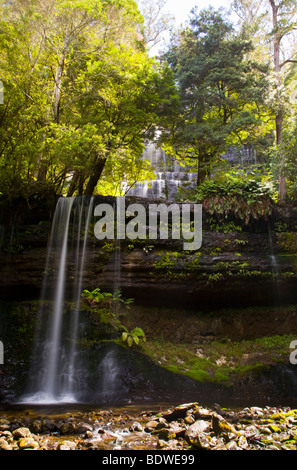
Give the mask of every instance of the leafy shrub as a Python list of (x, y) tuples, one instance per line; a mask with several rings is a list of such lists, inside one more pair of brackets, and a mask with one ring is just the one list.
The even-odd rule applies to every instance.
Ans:
[(138, 327), (136, 327), (130, 332), (128, 332), (125, 328), (125, 330), (122, 334), (122, 341), (127, 344), (130, 349), (133, 345), (139, 346), (140, 342), (141, 342), (146, 340), (145, 335), (142, 329)]
[[(145, 335), (142, 329), (138, 327), (134, 328), (130, 333), (127, 329), (119, 320), (117, 314), (114, 313), (114, 309), (121, 304), (127, 309), (134, 300), (135, 299), (123, 299), (120, 291), (113, 294), (106, 292), (102, 292), (100, 288), (97, 288), (92, 291), (84, 290), (82, 294), (83, 306), (91, 315), (93, 326), (97, 327), (101, 330), (103, 329), (103, 334), (107, 332), (117, 336), (119, 338), (130, 348), (135, 345), (137, 346), (142, 342), (146, 341)], [(104, 325), (108, 325), (109, 329), (103, 327)]]
[(91, 307), (111, 308), (113, 305), (122, 303), (127, 306), (132, 303), (135, 299), (122, 299), (120, 292), (116, 292), (112, 294), (108, 292), (101, 292), (101, 288), (97, 288), (92, 291), (84, 290), (82, 294), (82, 299), (89, 303)]
[(196, 197), (196, 201), (202, 204), (205, 211), (212, 216), (215, 216), (220, 223), (229, 218), (240, 219), (246, 226), (252, 219), (257, 220), (261, 218), (267, 218), (272, 212), (274, 194), (270, 184), (266, 181), (256, 174), (229, 173), (218, 179), (206, 181), (197, 188)]

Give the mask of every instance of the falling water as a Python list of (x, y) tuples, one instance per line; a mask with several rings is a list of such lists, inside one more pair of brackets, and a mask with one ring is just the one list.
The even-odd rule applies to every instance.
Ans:
[(274, 302), (276, 306), (280, 305), (280, 299), (279, 278), (279, 274), (280, 274), (278, 262), (277, 258), (274, 253), (272, 235), (270, 226), (268, 226), (269, 245), (270, 251), (270, 258), (272, 275), (273, 285), (274, 283), (273, 288)]
[(128, 191), (127, 195), (148, 198), (163, 198), (169, 200), (174, 200), (178, 198), (179, 194), (179, 189), (188, 189), (195, 186), (197, 177), (196, 173), (191, 172), (187, 169), (180, 165), (178, 161), (170, 158), (162, 149), (158, 148), (153, 144), (149, 144), (145, 150), (143, 157), (144, 160), (149, 161), (155, 173), (155, 179), (150, 181), (140, 182), (136, 182), (133, 188)]
[(101, 399), (106, 400), (110, 400), (121, 385), (120, 372), (116, 355), (115, 351), (110, 350), (105, 356), (101, 362), (98, 369), (98, 376), (100, 377)]
[[(36, 331), (36, 340), (29, 380), (28, 391), (21, 401), (42, 403), (72, 402), (77, 400), (76, 394), (80, 389), (83, 382), (83, 371), (76, 359), (77, 355), (76, 347), (78, 340), (78, 333), (80, 302), (83, 280), (88, 230), (91, 218), (94, 198), (60, 198), (57, 204), (52, 226), (42, 292), (39, 316)], [(70, 278), (74, 279), (70, 299), (67, 290)], [(54, 279), (54, 295), (52, 295), (53, 277)], [(72, 308), (68, 308), (69, 302)]]

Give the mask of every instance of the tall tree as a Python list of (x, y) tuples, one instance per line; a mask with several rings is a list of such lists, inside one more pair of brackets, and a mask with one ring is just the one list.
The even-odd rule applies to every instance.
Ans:
[(0, 191), (16, 191), (18, 187), (28, 194), (37, 185), (51, 185), (57, 191), (66, 191), (70, 194), (93, 194), (108, 160), (121, 159), (127, 170), (135, 168), (134, 160), (142, 153), (144, 139), (157, 123), (170, 96), (174, 91), (172, 77), (152, 59), (148, 57), (141, 35), (143, 20), (133, 0), (58, 0), (10, 1), (0, 0), (0, 44), (2, 52), (0, 59), (0, 78), (4, 82), (6, 97), (5, 106), (0, 107)]
[[(272, 66), (274, 77), (274, 98), (270, 105), (275, 117), (275, 140), (277, 152), (279, 156), (279, 171), (278, 175), (279, 187), (279, 200), (284, 201), (287, 195), (286, 180), (283, 170), (285, 163), (285, 156), (282, 152), (284, 127), (284, 123), (288, 112), (288, 98), (287, 94), (292, 92), (288, 83), (288, 79), (291, 69), (290, 65), (296, 63), (295, 32), (297, 28), (297, 5), (295, 0), (235, 0), (232, 5), (237, 13), (243, 12), (247, 13), (247, 3), (250, 11), (256, 12), (252, 21), (262, 30), (256, 39), (261, 38), (261, 45), (258, 41), (258, 48), (267, 55), (268, 50), (268, 60)], [(241, 15), (243, 29), (249, 21), (248, 15)], [(255, 36), (251, 39), (255, 41)]]
[[(293, 62), (297, 62), (291, 57), (281, 59), (281, 45), (284, 40), (297, 26), (297, 5), (295, 0), (284, 0), (277, 2), (274, 0), (269, 0), (272, 13), (272, 22), (273, 28), (271, 33), (273, 40), (273, 55), (274, 71), (276, 75), (278, 92), (277, 97), (275, 122), (276, 128), (276, 146), (282, 146), (283, 140), (284, 108), (283, 110), (281, 92), (284, 77), (282, 71), (286, 65)], [(284, 155), (281, 155), (279, 178), (279, 198), (282, 203), (287, 195), (286, 180), (282, 169), (284, 162)]]
[(251, 42), (235, 34), (232, 26), (219, 11), (209, 8), (198, 13), (197, 9), (192, 10), (191, 27), (181, 31), (177, 41), (169, 50), (167, 57), (174, 71), (179, 88), (181, 104), (180, 115), (173, 130), (172, 145), (179, 156), (196, 162), (198, 174), (197, 185), (201, 184), (210, 173), (217, 158), (232, 145), (239, 145), (251, 143), (252, 139), (259, 135), (264, 102), (266, 68), (260, 64), (254, 64), (246, 60), (246, 56), (251, 50)]

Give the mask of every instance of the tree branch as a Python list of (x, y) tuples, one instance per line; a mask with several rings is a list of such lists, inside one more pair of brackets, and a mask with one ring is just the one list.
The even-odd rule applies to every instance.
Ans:
[(288, 63), (293, 63), (297, 64), (297, 60), (292, 59), (288, 59), (286, 60), (282, 63), (280, 64), (280, 68), (281, 68)]

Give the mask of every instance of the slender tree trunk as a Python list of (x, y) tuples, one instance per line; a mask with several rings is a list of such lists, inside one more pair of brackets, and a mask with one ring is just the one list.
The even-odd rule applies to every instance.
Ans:
[(59, 63), (56, 70), (54, 91), (52, 108), (54, 121), (58, 124), (59, 124), (60, 120), (60, 108), (61, 94), (62, 78), (64, 70), (66, 55), (67, 46), (67, 42), (65, 39), (65, 46), (60, 56)]
[[(272, 9), (273, 27), (273, 32), (274, 62), (274, 69), (277, 76), (279, 91), (281, 88), (282, 81), (281, 78), (280, 50), (280, 45), (282, 37), (279, 27), (278, 18), (279, 5), (275, 4), (275, 0), (269, 0)], [(280, 104), (278, 102), (278, 109), (276, 115), (275, 123), (276, 127), (276, 143), (278, 147), (282, 145), (283, 141), (283, 111)], [(286, 179), (283, 174), (283, 170), (284, 158), (282, 153), (280, 160), (279, 179), (279, 198), (280, 202), (284, 201), (287, 194), (287, 190)]]
[(205, 147), (200, 147), (199, 150), (198, 162), (197, 181), (197, 186), (200, 186), (205, 180), (208, 175), (208, 156), (204, 148)]
[(102, 157), (98, 158), (93, 168), (92, 174), (90, 177), (83, 195), (92, 196), (93, 194), (95, 189), (104, 169), (106, 161), (107, 161), (107, 157)]

